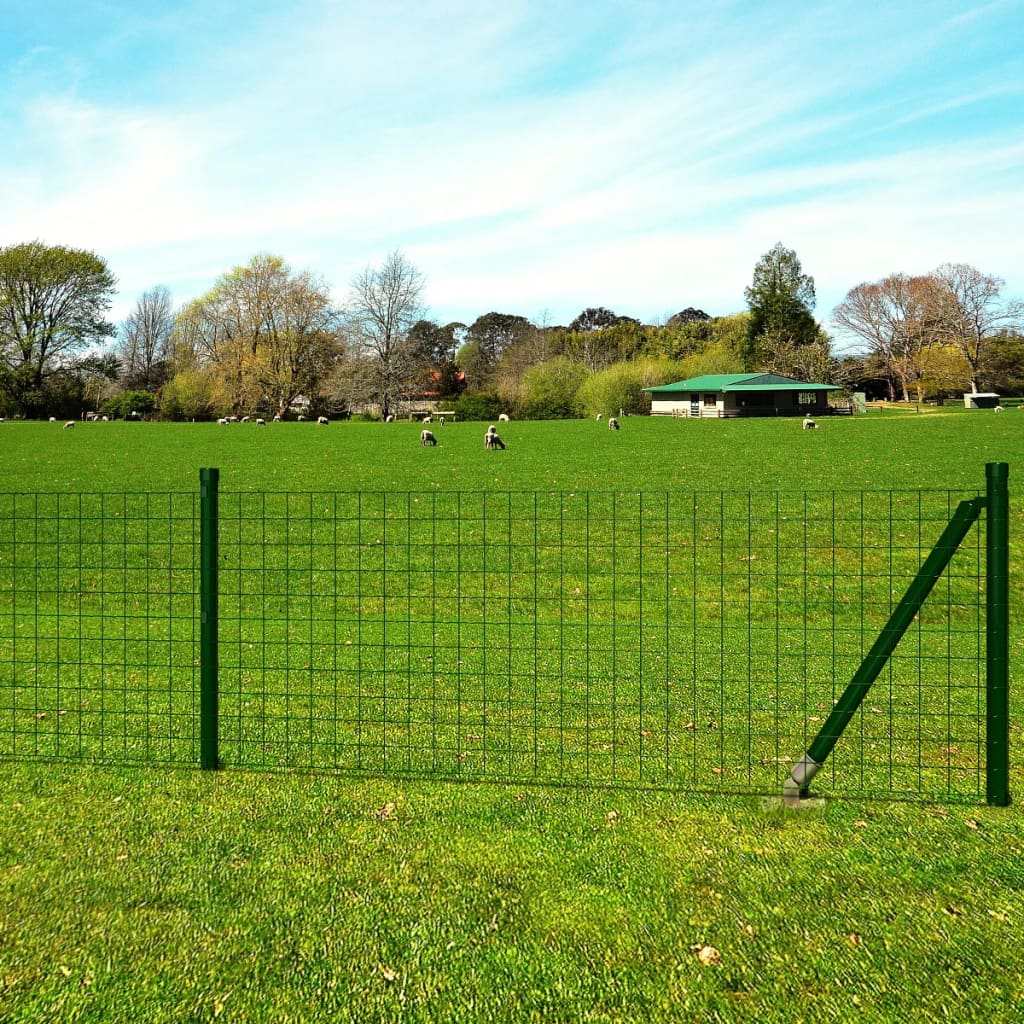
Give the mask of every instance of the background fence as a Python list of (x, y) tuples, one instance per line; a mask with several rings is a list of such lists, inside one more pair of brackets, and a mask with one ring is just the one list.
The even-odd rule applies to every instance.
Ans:
[[(221, 493), (206, 479), (205, 574), (201, 565), (198, 495), (14, 494), (0, 495), (0, 756), (196, 763), (213, 757), (226, 766), (287, 767), (493, 779), (674, 786), (700, 790), (776, 792), (817, 732), (965, 494), (942, 491), (790, 493), (573, 492)], [(977, 798), (985, 792), (986, 702), (985, 530), (980, 523), (962, 544), (814, 783), (825, 791)], [(199, 728), (200, 704), (220, 709)]]

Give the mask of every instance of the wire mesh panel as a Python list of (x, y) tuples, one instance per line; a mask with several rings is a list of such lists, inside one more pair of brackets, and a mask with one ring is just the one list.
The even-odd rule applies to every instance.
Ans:
[[(865, 493), (463, 492), (220, 494), (221, 750), (225, 763), (525, 780), (671, 785), (704, 790), (775, 792), (833, 706), (964, 494), (918, 491)], [(983, 538), (979, 527), (961, 548), (816, 781), (832, 791), (977, 797), (983, 790)]]
[(195, 523), (197, 498), (192, 494), (102, 494), (0, 493), (0, 755), (22, 758), (77, 758), (192, 763), (197, 726), (193, 679), (197, 657), (196, 612), (198, 580)]

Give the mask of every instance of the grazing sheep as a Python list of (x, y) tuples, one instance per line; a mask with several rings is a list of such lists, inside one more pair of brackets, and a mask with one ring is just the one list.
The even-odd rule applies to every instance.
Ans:
[(278, 423), (282, 421), (282, 416), (279, 414), (275, 414), (273, 418), (273, 422)]
[(498, 420), (500, 422), (506, 423), (509, 422), (509, 418), (508, 414), (503, 413), (499, 415)]
[(420, 439), (421, 446), (437, 446), (437, 441), (435, 435), (428, 429), (421, 430)]
[(239, 422), (239, 418), (237, 416), (233, 415), (228, 417), (228, 421), (231, 423), (235, 423)]
[(385, 418), (384, 422), (389, 423), (395, 422), (394, 421), (394, 416), (389, 414)]
[(217, 419), (217, 425), (227, 425), (229, 421), (227, 418), (222, 417)]
[(306, 420), (306, 417), (301, 414), (296, 417), (296, 418), (298, 422), (302, 422)]
[(439, 416), (439, 425), (444, 427), (445, 423), (445, 419), (442, 415), (440, 418)]
[(599, 422), (603, 419), (603, 414), (599, 412), (599, 413), (596, 414), (595, 419), (598, 423)]
[(618, 431), (620, 427), (618, 419), (614, 417), (610, 417), (608, 420), (608, 429)]
[(1003, 407), (1001, 405), (997, 405), (994, 407), (994, 411), (998, 413), (1003, 411)]
[(246, 423), (250, 422), (250, 417), (248, 416), (243, 416), (239, 422)]
[(264, 418), (257, 418), (255, 421), (255, 425), (260, 426), (265, 426), (266, 422)]
[(497, 449), (505, 450), (506, 446), (502, 439), (499, 436), (496, 431), (489, 430), (485, 433), (484, 442), (484, 450)]
[(802, 421), (802, 429), (817, 429), (818, 425), (811, 416), (809, 413)]
[(52, 416), (48, 418), (50, 423), (54, 423), (57, 421), (55, 417)]
[(63, 424), (63, 429), (67, 430), (75, 427), (75, 421), (68, 421)]
[(329, 425), (329, 419), (323, 415), (317, 417), (317, 424), (320, 425), (325, 425), (323, 426)]
[(427, 425), (432, 424), (432, 417), (428, 414), (421, 420), (422, 424)]
[(497, 434), (496, 426), (492, 424), (487, 429), (487, 434), (492, 435)]
[(106, 414), (101, 417), (102, 422), (109, 422), (109, 418)]

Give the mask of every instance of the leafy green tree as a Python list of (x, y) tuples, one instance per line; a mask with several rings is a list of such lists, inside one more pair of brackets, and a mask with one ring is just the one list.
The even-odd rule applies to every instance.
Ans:
[(687, 324), (708, 321), (712, 319), (707, 313), (702, 310), (692, 307), (689, 307), (676, 313), (667, 320), (666, 326), (672, 328), (681, 326)]
[(282, 258), (265, 253), (221, 276), (208, 293), (186, 305), (177, 318), (175, 328), (176, 356), (179, 368), (196, 367), (208, 371), (214, 383), (213, 402), (224, 411), (249, 411), (263, 406), (283, 413), (299, 394), (316, 395), (338, 356), (340, 316), (325, 282), (308, 272), (294, 272)]
[(530, 419), (549, 419), (578, 417), (582, 412), (577, 400), (577, 392), (590, 374), (586, 367), (566, 356), (558, 356), (532, 367), (525, 373), (522, 383), (523, 417)]
[(624, 322), (639, 323), (632, 318), (617, 315), (614, 311), (603, 307), (591, 307), (582, 311), (568, 326), (569, 332), (588, 332), (608, 328)]
[(751, 286), (745, 289), (745, 297), (751, 314), (751, 318), (745, 359), (748, 369), (759, 369), (771, 357), (772, 349), (782, 341), (794, 347), (818, 342), (818, 325), (812, 313), (815, 303), (815, 290), (813, 278), (804, 273), (796, 253), (777, 242), (756, 264)]
[(503, 402), (496, 392), (490, 391), (480, 391), (463, 394), (454, 404), (454, 411), (459, 421), (491, 421), (496, 420), (503, 410)]
[(115, 418), (126, 419), (140, 417), (152, 411), (156, 406), (156, 397), (152, 392), (140, 390), (128, 390), (111, 398), (102, 403), (100, 411)]
[(607, 416), (618, 415), (620, 411), (630, 414), (647, 414), (650, 410), (650, 397), (644, 393), (644, 388), (668, 383), (685, 378), (680, 362), (666, 359), (641, 358), (634, 361), (621, 362), (596, 372), (584, 381), (577, 394), (577, 404), (583, 413), (590, 416), (600, 413)]
[(175, 420), (205, 420), (211, 417), (213, 409), (213, 380), (211, 376), (194, 368), (181, 369), (162, 389), (160, 396), (160, 413), (164, 419)]
[(476, 388), (488, 383), (504, 351), (536, 330), (535, 326), (525, 317), (512, 314), (490, 312), (479, 317), (469, 328), (460, 351), (459, 365), (466, 371), (470, 386)]
[(50, 380), (70, 370), (76, 354), (112, 335), (116, 328), (103, 317), (110, 307), (116, 280), (104, 260), (93, 252), (61, 246), (47, 246), (38, 240), (0, 248), (0, 388), (25, 415), (40, 415), (45, 409)]

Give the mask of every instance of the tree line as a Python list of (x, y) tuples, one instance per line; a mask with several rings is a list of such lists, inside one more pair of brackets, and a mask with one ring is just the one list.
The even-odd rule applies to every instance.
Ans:
[(296, 410), (386, 417), (440, 402), (467, 418), (493, 418), (500, 410), (533, 419), (622, 411), (642, 413), (649, 407), (643, 388), (708, 373), (766, 371), (909, 401), (987, 387), (1007, 394), (1024, 390), (1024, 345), (1021, 302), (1002, 298), (1004, 282), (965, 264), (945, 264), (930, 274), (915, 277), (898, 273), (851, 289), (832, 315), (831, 324), (862, 346), (857, 355), (836, 356), (834, 339), (814, 316), (815, 288), (795, 252), (778, 243), (758, 261), (745, 294), (747, 310), (720, 317), (689, 306), (658, 324), (646, 324), (603, 307), (586, 308), (567, 325), (538, 324), (519, 314), (490, 311), (470, 323), (438, 323), (427, 316), (422, 273), (399, 251), (354, 277), (344, 302), (336, 303), (326, 282), (313, 272), (291, 268), (280, 256), (263, 253), (221, 275), (207, 292), (175, 309), (169, 290), (159, 284), (141, 295), (122, 324), (107, 321), (117, 279), (95, 252), (33, 242), (0, 248), (0, 414), (31, 417), (76, 415), (89, 408), (119, 416), (156, 415), (169, 419), (205, 419), (234, 414), (295, 415)]

